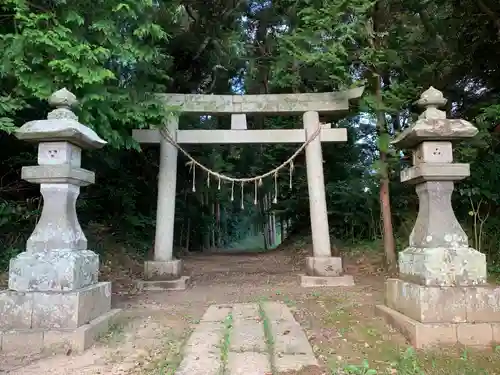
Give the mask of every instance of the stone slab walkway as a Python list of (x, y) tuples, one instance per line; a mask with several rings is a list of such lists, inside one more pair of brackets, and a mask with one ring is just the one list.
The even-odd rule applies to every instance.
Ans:
[(285, 304), (277, 302), (258, 303), (219, 305), (211, 305), (204, 314), (199, 324), (195, 325), (193, 332), (185, 345), (183, 353), (184, 357), (175, 375), (274, 375), (289, 371), (297, 371), (304, 367), (319, 365), (304, 332)]

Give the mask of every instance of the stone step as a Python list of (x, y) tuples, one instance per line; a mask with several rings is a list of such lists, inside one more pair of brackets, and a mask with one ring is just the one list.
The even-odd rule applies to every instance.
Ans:
[(223, 322), (202, 321), (196, 328), (191, 335), (184, 347), (184, 357), (180, 365), (175, 374), (178, 375), (221, 375), (223, 368), (223, 363), (221, 357), (221, 345), (225, 330)]
[(233, 327), (230, 336), (230, 350), (236, 352), (267, 352), (267, 346), (264, 331), (264, 327), (261, 321), (255, 320), (241, 320), (235, 319), (233, 322)]
[(269, 375), (272, 373), (271, 364), (267, 353), (246, 352), (240, 353), (230, 352), (228, 356), (228, 361), (226, 369), (226, 374), (231, 375)]
[[(184, 357), (175, 375), (269, 375), (276, 372), (298, 371), (302, 368), (310, 366), (319, 366), (304, 332), (286, 305), (278, 302), (264, 302), (262, 306), (263, 316), (261, 316), (261, 307), (256, 304), (211, 305), (204, 314), (200, 323), (196, 325), (194, 330), (184, 347)], [(266, 339), (265, 325), (269, 325), (271, 340)]]

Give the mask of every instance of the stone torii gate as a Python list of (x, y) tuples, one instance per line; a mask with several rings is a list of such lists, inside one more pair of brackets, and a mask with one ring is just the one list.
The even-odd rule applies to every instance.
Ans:
[[(313, 248), (313, 257), (307, 258), (307, 275), (301, 276), (301, 285), (306, 286), (329, 285), (353, 285), (352, 276), (342, 274), (342, 263), (341, 258), (331, 256), (331, 249), (325, 192), (321, 142), (347, 142), (347, 130), (340, 128), (332, 128), (319, 122), (319, 114), (348, 111), (349, 101), (360, 97), (364, 91), (363, 87), (339, 92), (299, 94), (231, 95), (161, 94), (162, 99), (168, 106), (180, 106), (182, 112), (203, 115), (232, 114), (231, 130), (179, 130), (179, 117), (172, 117), (167, 121), (166, 128), (177, 144), (251, 144), (274, 143), (303, 143), (317, 131), (318, 126), (322, 126), (319, 135), (305, 147)], [(160, 154), (154, 260), (145, 262), (145, 281), (140, 283), (143, 289), (185, 289), (190, 277), (182, 276), (182, 261), (173, 258), (175, 204), (178, 150), (164, 138), (158, 129), (141, 130), (133, 130), (133, 138), (142, 144), (160, 144)], [(280, 129), (246, 130), (246, 114), (258, 114), (303, 114), (304, 129)]]

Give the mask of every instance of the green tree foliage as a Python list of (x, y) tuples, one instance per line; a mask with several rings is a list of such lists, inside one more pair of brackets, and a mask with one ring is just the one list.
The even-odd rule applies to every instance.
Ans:
[(164, 80), (149, 79), (163, 75), (171, 59), (160, 46), (168, 41), (169, 35), (166, 30), (165, 18), (159, 18), (167, 12), (171, 22), (175, 21), (175, 4), (156, 3), (148, 0), (134, 1), (64, 1), (36, 2), (21, 0), (5, 0), (0, 7), (3, 32), (0, 36), (0, 47), (3, 52), (0, 67), (1, 86), (0, 129), (11, 131), (14, 124), (19, 124), (19, 120), (37, 116), (43, 116), (43, 112), (34, 113), (26, 110), (37, 107), (59, 88), (66, 87), (75, 93), (80, 101), (80, 120), (91, 126), (113, 145), (128, 147), (132, 145), (126, 131), (140, 124), (160, 121), (161, 109), (151, 95), (152, 92), (165, 90)]
[[(94, 128), (112, 147), (85, 153), (84, 167), (96, 171), (98, 184), (83, 189), (79, 205), (80, 218), (92, 240), (112, 236), (146, 252), (152, 245), (154, 232), (158, 165), (158, 147), (143, 147), (140, 153), (131, 138), (131, 129), (160, 125), (170, 109), (162, 107), (151, 93), (163, 92), (228, 94), (240, 89), (247, 93), (322, 92), (366, 85), (364, 99), (342, 118), (325, 116), (320, 120), (348, 128), (348, 143), (323, 145), (325, 177), (331, 234), (342, 240), (361, 241), (378, 239), (381, 235), (379, 195), (380, 171), (387, 175), (391, 193), (392, 218), (398, 251), (404, 248), (415, 218), (418, 203), (414, 190), (399, 183), (399, 170), (408, 164), (407, 155), (391, 148), (390, 140), (416, 118), (415, 99), (432, 84), (448, 97), (448, 116), (468, 119), (477, 125), (481, 134), (456, 149), (455, 159), (471, 163), (472, 177), (458, 184), (454, 203), (459, 219), (469, 231), (472, 244), (488, 254), (491, 260), (498, 258), (498, 222), (500, 163), (497, 126), (500, 116), (500, 26), (500, 6), (494, 0), (436, 1), (390, 0), (363, 0), (197, 1), (91, 1), (60, 0), (44, 1), (4, 0), (0, 5), (0, 156), (0, 237), (4, 260), (22, 247), (39, 215), (40, 203), (38, 188), (19, 180), (20, 167), (36, 163), (34, 149), (7, 134), (28, 120), (44, 118), (48, 110), (45, 100), (52, 92), (64, 86), (75, 93), (81, 102), (77, 112), (82, 122)], [(207, 184), (206, 175), (196, 173), (196, 191), (192, 192), (193, 176), (183, 157), (179, 157), (177, 191), (176, 246), (194, 249), (233, 244), (256, 230), (263, 231), (270, 212), (293, 222), (293, 231), (308, 231), (310, 222), (304, 156), (295, 161), (291, 190), (288, 169), (279, 173), (277, 203), (263, 207), (264, 194), (275, 195), (274, 179), (264, 180), (258, 195), (258, 206), (254, 206), (253, 186), (245, 186), (242, 210), (238, 185), (231, 200), (231, 184)], [(296, 146), (282, 145), (187, 147), (190, 153), (209, 168), (237, 177), (260, 174), (280, 164), (294, 152)], [(248, 117), (249, 128), (301, 128), (300, 117)], [(186, 117), (181, 120), (181, 128), (198, 129), (229, 128), (229, 117)], [(387, 154), (384, 163), (379, 162), (381, 153)]]

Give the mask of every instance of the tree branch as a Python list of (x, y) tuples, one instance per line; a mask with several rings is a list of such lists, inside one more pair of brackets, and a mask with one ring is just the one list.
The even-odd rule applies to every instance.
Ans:
[(197, 19), (194, 15), (190, 7), (188, 6), (190, 5), (184, 4), (184, 7), (189, 18), (191, 18), (196, 24), (198, 20)]
[(481, 0), (476, 0), (476, 2), (481, 11), (485, 13), (493, 22), (494, 24), (497, 29), (497, 34), (500, 39), (500, 17)]

